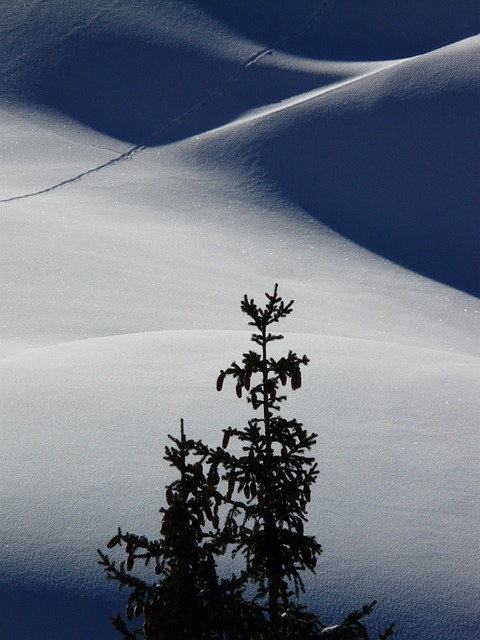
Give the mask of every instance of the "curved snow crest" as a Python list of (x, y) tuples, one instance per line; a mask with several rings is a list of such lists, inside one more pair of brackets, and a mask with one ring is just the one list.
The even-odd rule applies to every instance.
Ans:
[[(301, 21), (318, 0), (282, 2), (272, 16), (258, 0), (1, 0), (1, 95), (26, 101), (7, 105), (8, 117), (0, 118), (1, 178), (9, 192), (1, 196), (39, 189), (97, 166), (130, 147), (98, 132), (101, 128), (133, 140), (174, 121), (178, 126), (130, 163), (108, 164), (108, 169), (54, 193), (2, 208), (2, 329), (6, 353), (25, 351), (0, 362), (2, 536), (0, 579), (8, 640), (22, 640), (33, 633), (50, 640), (108, 638), (108, 616), (117, 613), (103, 597), (113, 593), (96, 566), (95, 547), (104, 545), (118, 526), (158, 537), (158, 511), (171, 471), (162, 459), (168, 433), (176, 434), (182, 416), (190, 434), (217, 446), (222, 427), (243, 425), (252, 415), (227, 383), (221, 395), (214, 389), (218, 370), (253, 345), (238, 318), (238, 293), (270, 288), (272, 281), (289, 288), (299, 302), (280, 352), (290, 348), (311, 358), (301, 389), (289, 394), (281, 414), (298, 419), (319, 434), (315, 451), (322, 472), (308, 518), (326, 552), (307, 587), (311, 606), (328, 622), (338, 621), (354, 605), (379, 597), (378, 618), (397, 621), (398, 637), (477, 640), (478, 604), (478, 312), (472, 297), (417, 276), (427, 271), (407, 260), (413, 251), (451, 275), (468, 258), (474, 235), (467, 223), (478, 192), (475, 40), (459, 41), (472, 33), (479, 0), (337, 1), (321, 24), (281, 50), (255, 58)], [(253, 107), (266, 105), (264, 117), (219, 129)], [(378, 68), (378, 72), (320, 95), (313, 93)], [(33, 97), (71, 116), (37, 110)], [(379, 63), (325, 63), (322, 60), (379, 60)], [(191, 331), (139, 333), (146, 329), (191, 328)], [(379, 256), (419, 269), (410, 273)], [(73, 114), (83, 116), (85, 125), (73, 124)]]
[[(242, 341), (246, 351), (251, 342), (250, 337), (253, 331), (245, 330), (187, 329), (167, 330), (126, 333), (81, 339), (48, 345), (13, 354), (0, 359), (0, 369), (4, 363), (8, 368), (9, 363), (23, 363), (45, 360), (47, 366), (54, 368), (56, 356), (68, 358), (70, 354), (100, 350), (106, 353), (110, 351), (117, 356), (127, 350), (139, 350), (140, 354), (144, 346), (156, 343), (160, 346), (166, 341), (168, 345), (173, 345), (183, 351), (183, 343), (203, 345), (205, 343), (211, 344), (212, 352), (222, 348), (230, 343), (236, 345)], [(282, 333), (284, 341), (270, 346), (275, 350), (281, 350), (291, 343), (303, 345), (296, 350), (311, 348), (309, 347), (348, 350), (350, 345), (352, 353), (358, 347), (371, 345), (372, 349), (402, 350), (420, 353), (443, 355), (447, 358), (458, 359), (466, 364), (480, 363), (480, 356), (436, 347), (421, 346), (393, 341), (334, 334), (323, 334), (306, 332), (288, 331)], [(232, 346), (232, 357), (234, 357), (235, 346)]]
[[(284, 99), (278, 103), (274, 103), (248, 111), (231, 122), (203, 134), (207, 135), (257, 120), (271, 116), (283, 111), (291, 109), (349, 87), (355, 91), (350, 94), (350, 101), (353, 97), (357, 107), (363, 107), (363, 101), (379, 101), (386, 95), (411, 95), (417, 92), (434, 94), (456, 89), (469, 88), (475, 93), (477, 75), (475, 61), (480, 52), (480, 36), (474, 36), (464, 40), (421, 55), (401, 59), (350, 65), (339, 63), (327, 64), (327, 68), (348, 70), (346, 77), (336, 82), (329, 83), (324, 86)], [(326, 67), (323, 63), (317, 63), (318, 70)], [(432, 74), (432, 63), (438, 67)], [(366, 83), (371, 78), (371, 83), (360, 86)], [(337, 103), (336, 108), (343, 107)], [(417, 74), (422, 77), (416, 79)]]
[[(142, 117), (128, 115), (126, 119), (142, 123), (143, 130), (132, 133), (137, 125), (127, 121), (113, 124), (113, 114), (127, 113), (130, 108), (116, 106), (103, 115), (97, 116), (108, 101), (103, 98), (99, 104), (87, 104), (78, 112), (69, 115), (101, 131), (105, 126), (114, 128), (104, 132), (115, 137), (136, 140), (134, 145), (97, 165), (89, 167), (76, 174), (38, 190), (3, 198), (0, 202), (9, 202), (50, 192), (112, 167), (124, 160), (128, 160), (148, 146), (166, 144), (201, 134), (206, 134), (283, 111), (310, 101), (380, 73), (414, 58), (372, 63), (337, 63), (307, 60), (286, 54), (279, 54), (273, 62), (262, 63), (271, 51), (268, 47), (251, 54), (234, 72), (228, 66), (214, 73), (209, 63), (205, 90), (181, 103), (180, 108), (177, 100), (173, 101), (174, 111), (164, 113), (153, 97), (153, 104), (142, 106)], [(77, 109), (86, 92), (80, 87), (79, 95), (71, 99), (72, 106), (57, 104), (54, 108), (68, 112)], [(104, 78), (100, 79), (92, 100), (98, 100), (98, 95), (108, 83), (111, 75), (110, 71)], [(76, 72), (66, 71), (62, 75), (75, 77), (74, 93), (78, 90)], [(371, 101), (376, 86), (367, 89), (367, 102)], [(60, 87), (61, 102), (70, 91)], [(191, 72), (192, 61), (187, 54), (187, 58), (186, 69)], [(175, 55), (171, 49), (162, 56), (170, 59)], [(211, 83), (211, 76), (220, 78), (217, 85)], [(377, 100), (385, 93), (385, 87), (381, 87)], [(135, 94), (143, 95), (146, 91), (138, 89)], [(445, 79), (440, 76), (440, 84), (445, 85)], [(414, 89), (418, 89), (418, 82), (413, 81)], [(53, 87), (58, 86), (58, 80), (53, 80)], [(255, 74), (248, 73), (250, 68), (254, 68)], [(407, 77), (406, 88), (412, 83)], [(401, 83), (395, 82), (395, 92)], [(362, 102), (362, 88), (358, 97)], [(276, 101), (280, 92), (281, 102)], [(133, 127), (131, 135), (127, 131)]]
[[(118, 526), (156, 536), (158, 504), (172, 472), (161, 457), (169, 433), (175, 433), (183, 416), (190, 436), (215, 445), (224, 426), (244, 424), (252, 409), (237, 399), (232, 384), (218, 395), (214, 383), (219, 370), (250, 347), (249, 331), (167, 331), (88, 340), (37, 350), (0, 363), (2, 374), (1, 413), (3, 422), (0, 453), (5, 480), (0, 488), (3, 524), (9, 544), (0, 551), (3, 586), (28, 585), (33, 572), (37, 586), (55, 585), (65, 591), (101, 596), (107, 590), (96, 564), (94, 549), (104, 544)], [(322, 479), (315, 491), (309, 522), (328, 552), (326, 571), (310, 582), (311, 594), (338, 589), (330, 576), (342, 579), (341, 601), (362, 601), (381, 587), (389, 599), (381, 611), (389, 618), (399, 619), (398, 602), (405, 603), (408, 619), (421, 593), (424, 603), (448, 601), (455, 611), (469, 601), (458, 585), (475, 585), (478, 542), (471, 500), (478, 478), (478, 466), (471, 449), (476, 430), (479, 360), (455, 354), (366, 341), (288, 332), (276, 348), (283, 353), (290, 348), (310, 356), (301, 390), (289, 395), (281, 415), (294, 416), (320, 434), (314, 454), (322, 465)], [(356, 594), (350, 593), (351, 567), (357, 567)], [(398, 539), (409, 539), (408, 559), (398, 545)], [(442, 564), (438, 562), (438, 547), (442, 547)]]
[(415, 272), (476, 296), (480, 293), (480, 276), (478, 262), (478, 151), (480, 140), (477, 56), (480, 49), (480, 40), (477, 36), (430, 53), (400, 62), (328, 89), (309, 93), (199, 138), (189, 149), (200, 164), (220, 155), (224, 164), (244, 157), (246, 162), (255, 162), (258, 171), (295, 203), (334, 231), (371, 251)]

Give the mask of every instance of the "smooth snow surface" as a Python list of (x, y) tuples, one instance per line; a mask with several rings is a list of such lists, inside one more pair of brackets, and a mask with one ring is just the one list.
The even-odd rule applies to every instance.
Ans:
[(319, 434), (316, 453), (322, 472), (311, 503), (309, 526), (324, 548), (316, 576), (307, 577), (307, 601), (331, 625), (346, 612), (376, 598), (380, 603), (370, 626), (378, 630), (395, 620), (398, 640), (477, 638), (479, 624), (479, 343), (478, 339), (480, 130), (478, 4), (472, 0), (267, 1), (109, 0), (8, 2), (0, 0), (0, 251), (1, 587), (2, 637), (15, 640), (115, 639), (107, 618), (122, 605), (96, 565), (96, 551), (119, 527), (156, 537), (164, 484), (172, 477), (162, 458), (167, 434), (176, 432), (182, 416), (190, 435), (217, 444), (222, 427), (244, 422), (250, 414), (232, 391), (214, 392), (216, 373), (252, 346), (238, 303), (245, 292), (260, 302), (276, 281), (285, 299), (295, 298), (294, 312), (280, 328), (287, 338), (279, 346), (311, 357), (301, 390), (291, 394), (284, 410)]

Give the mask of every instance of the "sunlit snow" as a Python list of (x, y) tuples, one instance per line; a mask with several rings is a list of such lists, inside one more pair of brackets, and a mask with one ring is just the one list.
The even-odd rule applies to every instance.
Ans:
[(285, 411), (319, 434), (316, 451), (321, 473), (311, 502), (309, 527), (325, 549), (315, 576), (307, 577), (307, 601), (329, 625), (353, 608), (378, 599), (371, 627), (379, 630), (395, 620), (398, 640), (476, 638), (480, 624), (478, 523), (479, 453), (479, 232), (480, 106), (478, 94), (479, 16), (477, 2), (366, 0), (279, 2), (191, 0), (9, 2), (0, 0), (0, 252), (1, 586), (2, 636), (11, 640), (106, 640), (118, 637), (107, 620), (122, 604), (96, 564), (96, 547), (103, 547), (118, 527), (156, 537), (164, 486), (172, 474), (162, 458), (167, 434), (176, 432), (183, 417), (189, 434), (216, 445), (222, 428), (243, 422), (251, 415), (232, 390), (215, 393), (216, 373), (250, 347), (248, 328), (238, 306), (245, 292), (260, 302), (276, 281), (285, 299), (295, 298), (294, 313), (284, 322), (282, 347), (310, 356), (302, 389), (290, 395)]

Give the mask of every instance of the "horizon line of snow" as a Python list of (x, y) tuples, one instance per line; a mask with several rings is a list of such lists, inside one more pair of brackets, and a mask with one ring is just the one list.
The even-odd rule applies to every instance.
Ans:
[[(239, 334), (251, 336), (252, 331), (245, 329), (163, 329), (155, 330), (115, 334), (83, 338), (44, 345), (16, 353), (0, 358), (0, 365), (39, 352), (57, 348), (62, 348), (77, 345), (88, 342), (113, 341), (137, 337), (170, 334), (231, 334)], [(469, 360), (480, 361), (480, 356), (464, 353), (460, 351), (421, 346), (394, 341), (327, 333), (316, 333), (296, 331), (288, 331), (281, 334), (284, 338), (306, 337), (335, 342), (362, 343), (380, 345), (387, 347), (397, 347), (409, 350), (434, 352), (441, 354), (456, 355)]]

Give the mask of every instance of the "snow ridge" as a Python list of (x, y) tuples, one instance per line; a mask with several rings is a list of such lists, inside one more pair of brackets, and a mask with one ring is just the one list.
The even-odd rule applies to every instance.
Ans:
[(114, 158), (50, 186), (36, 191), (22, 194), (4, 199), (0, 199), (0, 203), (6, 203), (24, 199), (48, 193), (75, 182), (116, 164), (124, 160), (128, 160), (151, 144), (162, 135), (184, 121), (193, 114), (201, 110), (209, 103), (227, 92), (231, 85), (237, 82), (251, 65), (257, 63), (260, 59), (285, 43), (307, 31), (326, 11), (336, 0), (323, 0), (315, 12), (301, 24), (293, 30), (280, 38), (272, 44), (257, 51), (241, 64), (235, 73), (229, 76), (223, 84), (218, 87), (203, 99), (193, 105), (176, 118), (172, 119), (163, 126), (155, 131), (142, 142), (132, 146), (124, 152)]

